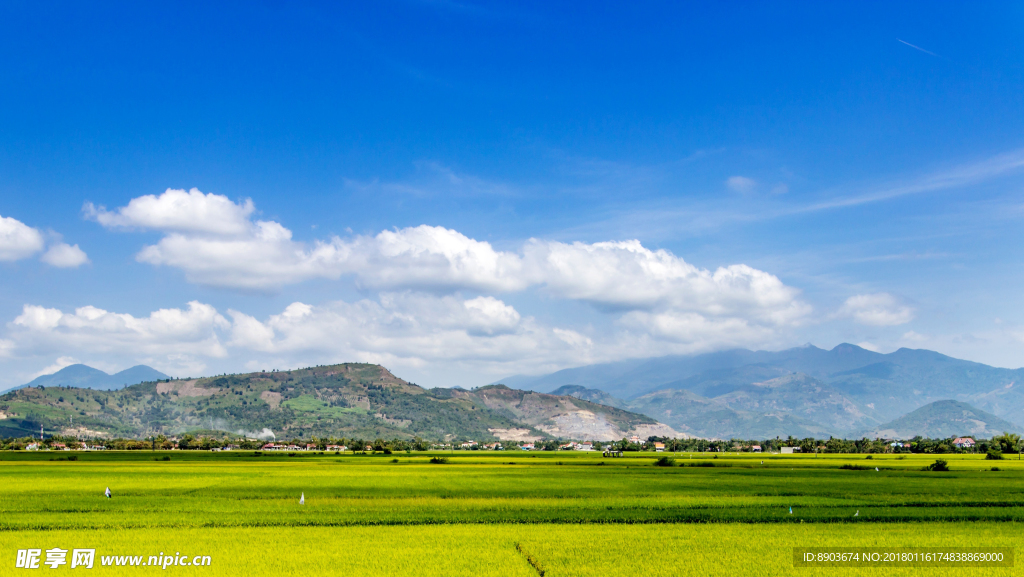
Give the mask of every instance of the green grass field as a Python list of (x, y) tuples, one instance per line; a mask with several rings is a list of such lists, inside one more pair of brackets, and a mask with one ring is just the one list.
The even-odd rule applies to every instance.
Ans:
[[(675, 467), (656, 467), (653, 453), (611, 458), (582, 453), (456, 452), (446, 464), (429, 464), (430, 454), (357, 456), (182, 452), (80, 453), (78, 462), (49, 461), (69, 453), (0, 453), (0, 541), (1, 567), (13, 568), (16, 549), (95, 547), (98, 554), (154, 556), (163, 552), (211, 555), (212, 567), (168, 567), (174, 573), (216, 575), (314, 573), (332, 575), (577, 575), (748, 575), (833, 574), (836, 570), (792, 567), (793, 546), (1015, 546), (1024, 516), (1024, 461), (986, 461), (977, 456), (947, 455), (951, 472), (922, 471), (936, 456), (842, 455), (720, 455), (718, 459), (675, 454)], [(915, 575), (952, 569), (842, 569), (846, 573)], [(98, 567), (86, 574), (127, 574), (161, 571), (159, 567)], [(955, 569), (956, 574), (1012, 575), (1022, 573), (1016, 568)], [(839, 469), (849, 463), (867, 468), (860, 470)], [(107, 485), (115, 493), (111, 500), (102, 495)]]

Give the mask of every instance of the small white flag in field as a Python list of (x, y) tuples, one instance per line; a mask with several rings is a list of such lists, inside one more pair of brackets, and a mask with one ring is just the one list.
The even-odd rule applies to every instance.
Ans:
[(300, 502), (299, 500), (300, 505), (304, 504), (304, 492), (303, 492), (300, 497)]
[(111, 498), (111, 492), (109, 488), (110, 487), (107, 487), (104, 493), (105, 495), (108, 499)]

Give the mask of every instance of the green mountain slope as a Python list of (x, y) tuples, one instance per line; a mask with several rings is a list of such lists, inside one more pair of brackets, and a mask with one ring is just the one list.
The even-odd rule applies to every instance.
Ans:
[(1022, 428), (987, 412), (962, 402), (951, 400), (940, 400), (921, 407), (893, 421), (877, 427), (865, 434), (870, 437), (897, 438), (911, 438), (918, 435), (933, 438), (946, 438), (957, 436), (991, 437), (1005, 432), (1022, 432)]
[(278, 372), (264, 372), (189, 380), (165, 380), (140, 384), (112, 392), (66, 387), (24, 388), (0, 396), (0, 435), (15, 436), (37, 433), (41, 425), (49, 432), (86, 435), (104, 434), (139, 437), (155, 434), (175, 434), (195, 429), (214, 429), (255, 436), (267, 429), (278, 437), (290, 438), (314, 435), (374, 438), (474, 439), (479, 441), (500, 438), (524, 439), (559, 438), (620, 439), (627, 433), (671, 434), (675, 432), (645, 416), (566, 397), (513, 390), (506, 387), (485, 387), (471, 391), (438, 388), (428, 390), (398, 378), (379, 365), (345, 364)]

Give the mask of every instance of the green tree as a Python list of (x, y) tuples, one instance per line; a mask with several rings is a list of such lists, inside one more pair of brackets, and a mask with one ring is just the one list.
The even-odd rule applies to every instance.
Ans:
[(1020, 451), (1021, 436), (1017, 434), (1008, 432), (1004, 432), (1003, 434), (994, 438), (993, 441), (997, 442), (999, 446), (999, 450), (1004, 453), (1011, 453)]

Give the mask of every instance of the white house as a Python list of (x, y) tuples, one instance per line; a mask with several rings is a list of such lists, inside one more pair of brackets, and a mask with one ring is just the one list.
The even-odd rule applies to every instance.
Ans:
[(961, 437), (953, 440), (953, 444), (959, 448), (970, 448), (974, 447), (975, 443), (974, 439), (969, 437)]

